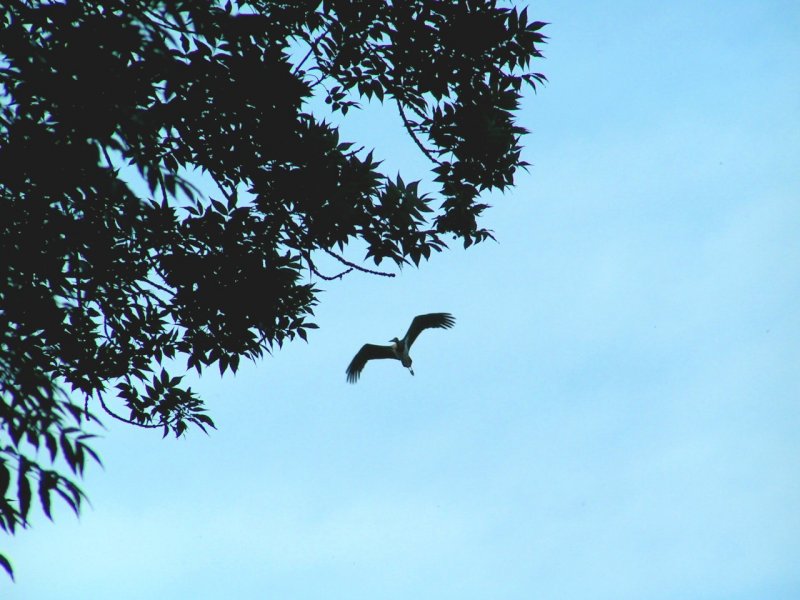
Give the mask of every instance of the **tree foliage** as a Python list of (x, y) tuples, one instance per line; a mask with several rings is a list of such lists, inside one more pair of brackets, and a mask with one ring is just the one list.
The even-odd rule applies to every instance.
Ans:
[[(468, 246), (492, 235), (477, 222), (486, 205), (478, 199), (483, 190), (507, 188), (522, 163), (515, 114), (524, 88), (545, 80), (529, 67), (544, 39), (541, 22), (529, 21), (526, 11), (487, 0), (386, 2), (374, 0), (246, 0), (218, 2), (203, 0), (8, 0), (0, 9), (0, 432), (0, 527), (9, 532), (26, 525), (34, 496), (48, 517), (56, 495), (77, 513), (84, 495), (75, 483), (89, 457), (96, 459), (86, 427), (99, 410), (129, 423), (182, 435), (188, 426), (214, 427), (199, 397), (167, 368), (236, 370), (242, 357), (254, 359), (296, 337), (306, 338), (317, 292), (304, 270), (325, 278), (313, 260), (321, 254), (343, 265), (336, 278), (355, 269), (378, 274), (367, 263), (418, 264), (456, 239)], [(430, 161), (437, 194), (419, 194), (416, 184), (384, 175), (371, 151), (341, 139), (330, 119), (372, 99), (382, 102)], [(191, 175), (200, 170), (219, 190), (207, 196), (196, 189)], [(342, 252), (355, 240), (367, 249), (362, 263), (346, 259)], [(0, 555), (0, 566), (11, 572), (8, 561)], [(131, 173), (147, 184), (138, 189)]]

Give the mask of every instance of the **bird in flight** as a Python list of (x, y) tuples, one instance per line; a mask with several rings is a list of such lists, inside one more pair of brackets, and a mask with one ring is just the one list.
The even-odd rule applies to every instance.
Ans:
[(346, 370), (348, 383), (355, 383), (359, 378), (367, 362), (374, 359), (393, 359), (400, 360), (403, 366), (409, 369), (410, 373), (414, 375), (412, 367), (412, 360), (409, 355), (409, 351), (412, 345), (422, 331), (429, 328), (451, 328), (456, 321), (450, 313), (432, 313), (415, 316), (403, 339), (393, 338), (390, 345), (365, 344), (354, 357)]

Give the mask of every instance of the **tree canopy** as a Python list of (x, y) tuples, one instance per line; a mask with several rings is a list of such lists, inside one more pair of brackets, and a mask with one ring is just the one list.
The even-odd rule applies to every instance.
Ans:
[[(76, 483), (88, 459), (98, 460), (86, 427), (102, 413), (132, 424), (181, 435), (189, 426), (214, 427), (201, 398), (171, 370), (237, 369), (241, 358), (256, 359), (294, 337), (306, 338), (318, 294), (307, 271), (321, 278), (341, 277), (354, 269), (384, 275), (381, 265), (419, 264), (454, 240), (468, 246), (492, 236), (479, 222), (482, 192), (512, 186), (520, 160), (522, 128), (514, 121), (523, 89), (545, 81), (530, 66), (544, 40), (543, 23), (529, 20), (526, 10), (489, 0), (387, 2), (374, 0), (167, 0), (8, 0), (0, 9), (0, 525), (9, 534), (27, 525), (33, 496), (49, 518), (56, 495), (77, 513), (84, 495)], [(341, 139), (330, 115), (346, 113), (377, 100), (431, 162), (432, 195), (421, 194), (416, 185), (386, 174), (367, 147)], [(322, 254), (339, 262), (342, 272), (325, 275), (313, 261)], [(361, 262), (344, 257), (347, 245), (357, 240), (367, 251)], [(215, 193), (201, 192), (192, 174), (200, 171), (215, 184)], [(0, 565), (11, 573), (9, 561), (0, 554)], [(133, 185), (132, 174), (147, 185)]]

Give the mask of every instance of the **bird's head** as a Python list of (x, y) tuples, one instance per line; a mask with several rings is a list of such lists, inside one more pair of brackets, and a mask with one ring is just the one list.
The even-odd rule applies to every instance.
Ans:
[(389, 340), (393, 345), (399, 345), (400, 341), (397, 337), (395, 337)]

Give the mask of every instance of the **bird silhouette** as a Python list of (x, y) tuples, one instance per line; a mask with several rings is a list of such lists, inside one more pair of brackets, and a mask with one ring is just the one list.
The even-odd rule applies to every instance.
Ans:
[(392, 338), (390, 345), (365, 344), (353, 358), (346, 371), (348, 383), (355, 383), (359, 378), (367, 362), (376, 359), (397, 359), (414, 375), (412, 367), (412, 360), (409, 355), (409, 351), (412, 345), (422, 331), (431, 328), (442, 328), (447, 329), (453, 327), (455, 320), (450, 313), (430, 313), (415, 317), (405, 335), (402, 339)]

